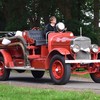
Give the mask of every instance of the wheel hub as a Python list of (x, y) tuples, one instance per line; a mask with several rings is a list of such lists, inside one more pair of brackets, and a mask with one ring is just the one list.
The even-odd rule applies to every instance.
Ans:
[(63, 76), (64, 72), (64, 68), (62, 63), (58, 60), (57, 60), (53, 63), (52, 70), (53, 74), (56, 79), (61, 79)]
[(54, 70), (57, 72), (60, 70), (57, 68)]

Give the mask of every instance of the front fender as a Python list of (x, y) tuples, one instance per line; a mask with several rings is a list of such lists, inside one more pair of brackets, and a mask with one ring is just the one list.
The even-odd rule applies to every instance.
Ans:
[(98, 53), (100, 53), (100, 46), (99, 49)]
[(70, 53), (67, 49), (63, 48), (57, 48), (55, 49), (54, 49), (50, 52), (49, 53), (46, 59), (45, 64), (45, 66), (46, 64), (45, 69), (49, 69), (50, 60), (51, 60), (53, 56), (57, 54), (62, 54), (60, 55), (66, 56), (70, 54)]
[(61, 54), (64, 55), (69, 55), (70, 53), (67, 49), (63, 48), (58, 48), (54, 49), (50, 52), (57, 51)]
[(2, 50), (4, 49), (0, 50), (0, 52), (4, 59), (5, 66), (8, 67), (13, 67), (14, 66), (12, 58), (10, 54), (7, 50)]

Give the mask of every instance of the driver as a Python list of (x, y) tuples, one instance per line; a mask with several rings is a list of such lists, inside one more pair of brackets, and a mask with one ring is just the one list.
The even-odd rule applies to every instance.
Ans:
[(45, 34), (50, 31), (56, 31), (56, 24), (57, 20), (55, 16), (51, 16), (49, 20), (50, 23), (45, 26), (44, 34), (45, 32)]

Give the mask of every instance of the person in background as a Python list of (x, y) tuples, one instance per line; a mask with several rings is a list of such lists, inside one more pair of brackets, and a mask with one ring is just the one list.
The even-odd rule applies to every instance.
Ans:
[(55, 16), (51, 16), (49, 20), (50, 23), (45, 26), (45, 29), (44, 32), (46, 36), (46, 33), (52, 31), (56, 31), (56, 24), (57, 20)]

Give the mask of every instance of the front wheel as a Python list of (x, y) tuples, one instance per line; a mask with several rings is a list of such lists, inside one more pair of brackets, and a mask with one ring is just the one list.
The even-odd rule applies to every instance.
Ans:
[(59, 55), (56, 55), (51, 59), (50, 64), (50, 68), (49, 72), (52, 80), (55, 84), (62, 85), (68, 83), (70, 78), (71, 72), (71, 68), (70, 64), (65, 64), (65, 60), (63, 56)]
[(0, 57), (0, 81), (4, 81), (8, 79), (10, 74), (10, 70), (5, 68), (5, 65), (2, 57)]
[(97, 83), (100, 83), (100, 71), (95, 73), (90, 73), (90, 75), (93, 81)]

